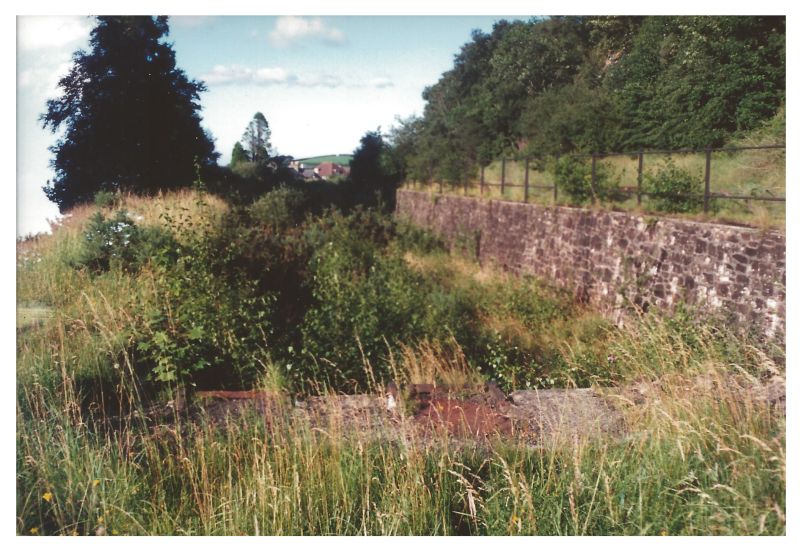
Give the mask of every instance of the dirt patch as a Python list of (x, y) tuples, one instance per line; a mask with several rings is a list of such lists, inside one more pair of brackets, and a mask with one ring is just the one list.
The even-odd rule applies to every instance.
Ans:
[(430, 385), (390, 386), (384, 394), (315, 396), (293, 401), (281, 395), (267, 392), (206, 392), (196, 394), (192, 408), (219, 425), (252, 409), (263, 415), (271, 423), (278, 417), (332, 434), (380, 439), (414, 439), (426, 442), (443, 436), (452, 440), (483, 442), (493, 438), (522, 441), (531, 445), (538, 445), (559, 437), (574, 438), (601, 435), (618, 435), (624, 430), (621, 413), (603, 396), (589, 389), (566, 390), (560, 389), (514, 392), (508, 397), (493, 385), (448, 387)]

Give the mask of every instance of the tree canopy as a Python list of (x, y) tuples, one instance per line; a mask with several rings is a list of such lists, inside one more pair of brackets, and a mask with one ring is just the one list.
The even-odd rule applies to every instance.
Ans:
[(90, 52), (79, 50), (73, 56), (71, 69), (58, 83), (62, 96), (47, 101), (47, 111), (41, 117), (44, 127), (63, 132), (51, 150), (55, 156), (51, 161), (56, 177), (43, 188), (47, 196), (63, 211), (79, 203), (91, 200), (96, 192), (122, 190), (144, 193), (191, 184), (195, 177), (197, 164), (203, 166), (213, 164), (217, 158), (212, 141), (201, 127), (199, 95), (205, 88), (202, 82), (191, 80), (176, 66), (174, 49), (163, 39), (169, 34), (168, 17), (115, 16), (99, 17), (90, 37)]
[(759, 126), (781, 111), (785, 101), (785, 17), (724, 16), (700, 17), (555, 17), (525, 21), (498, 21), (490, 33), (476, 31), (456, 56), (452, 67), (422, 93), (426, 104), (422, 117), (402, 122), (391, 138), (404, 146), (397, 150), (409, 175), (419, 179), (433, 177), (456, 182), (475, 176), (479, 165), (486, 165), (501, 155), (524, 151), (537, 154), (619, 151), (646, 148), (672, 148), (716, 146)]

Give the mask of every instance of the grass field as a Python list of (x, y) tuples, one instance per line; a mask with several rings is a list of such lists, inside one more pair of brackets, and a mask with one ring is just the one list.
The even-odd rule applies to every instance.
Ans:
[(351, 154), (340, 154), (336, 155), (329, 155), (298, 159), (298, 161), (306, 165), (313, 167), (325, 162), (331, 162), (346, 166), (349, 166), (352, 156)]
[[(535, 448), (512, 437), (483, 446), (457, 444), (445, 436), (429, 444), (379, 442), (334, 420), (330, 428), (310, 428), (282, 416), (246, 414), (220, 425), (191, 418), (172, 407), (174, 384), (146, 393), (142, 391), (139, 337), (162, 314), (174, 317), (180, 301), (159, 290), (157, 268), (146, 265), (136, 272), (118, 265), (98, 274), (76, 265), (94, 207), (77, 208), (52, 234), (17, 242), (16, 525), (17, 535), (359, 535), (363, 534), (466, 535), (785, 535), (786, 436), (784, 409), (765, 394), (786, 376), (783, 349), (761, 345), (712, 322), (694, 322), (691, 312), (673, 317), (643, 316), (618, 329), (592, 310), (532, 280), (517, 278), (432, 246), (426, 236), (397, 227), (360, 272), (339, 269), (351, 246), (360, 258), (369, 252), (365, 217), (309, 219), (307, 231), (289, 244), (321, 240), (314, 262), (325, 266), (307, 277), (309, 284), (329, 276), (334, 314), (351, 305), (331, 336), (343, 334), (345, 346), (360, 349), (368, 326), (401, 309), (400, 298), (425, 298), (398, 320), (397, 332), (408, 322), (425, 334), (438, 332), (437, 316), (425, 324), (427, 309), (453, 310), (490, 344), (479, 360), (463, 339), (458, 363), (472, 368), (470, 378), (486, 379), (494, 372), (540, 367), (545, 385), (611, 387), (621, 390), (618, 403), (627, 435), (587, 440), (568, 435)], [(180, 217), (182, 225), (209, 229), (202, 216), (225, 218), (230, 206), (208, 196), (202, 206), (192, 192), (150, 198), (125, 197), (121, 205), (147, 226), (175, 227), (164, 219)], [(410, 337), (389, 364), (399, 377), (429, 381), (453, 377), (453, 349)], [(270, 338), (267, 363), (256, 385), (295, 396), (290, 370), (303, 364)], [(386, 365), (380, 356), (357, 354), (361, 369), (371, 374)], [(177, 345), (177, 323), (154, 340)], [(530, 355), (551, 359), (550, 365), (513, 361)], [(261, 351), (235, 357), (244, 364), (265, 358)], [(371, 299), (390, 299), (377, 317)], [(152, 405), (174, 410), (170, 416), (153, 415)], [(211, 304), (222, 318), (224, 293)], [(317, 361), (340, 359), (330, 352), (316, 357)], [(362, 288), (348, 300), (341, 300), (351, 287)], [(288, 281), (302, 275), (299, 269), (285, 274)], [(289, 245), (269, 253), (290, 253)], [(317, 292), (316, 300), (325, 303), (326, 293)], [(344, 324), (352, 317), (356, 330)]]

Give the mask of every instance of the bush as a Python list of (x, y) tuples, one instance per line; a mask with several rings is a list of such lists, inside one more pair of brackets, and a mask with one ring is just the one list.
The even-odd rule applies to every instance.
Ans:
[(701, 181), (695, 178), (687, 170), (676, 167), (672, 160), (668, 160), (665, 166), (654, 175), (645, 175), (645, 187), (650, 196), (650, 200), (653, 208), (658, 211), (673, 213), (689, 213), (699, 211), (702, 207), (703, 201), (702, 194), (703, 190)]
[(170, 233), (159, 227), (140, 227), (133, 222), (125, 211), (119, 209), (113, 216), (106, 218), (101, 212), (97, 212), (92, 216), (84, 233), (82, 245), (73, 266), (80, 268), (84, 267), (95, 273), (103, 272), (116, 268), (133, 272), (148, 262), (170, 262), (176, 257), (177, 245)]
[(110, 191), (101, 190), (94, 194), (94, 199), (95, 205), (99, 208), (114, 207), (118, 206), (121, 202), (119, 193)]
[(563, 190), (573, 204), (580, 205), (592, 200), (607, 201), (616, 201), (626, 198), (619, 190), (619, 182), (613, 179), (606, 168), (600, 164), (596, 164), (594, 183), (592, 185), (592, 172), (590, 162), (573, 156), (567, 156), (555, 164), (555, 177), (559, 190)]
[(238, 232), (227, 233), (225, 222), (215, 227), (209, 224), (208, 215), (204, 215), (200, 225), (181, 225), (173, 227), (180, 233), (182, 243), (177, 261), (169, 265), (158, 265), (154, 272), (157, 297), (153, 306), (144, 312), (145, 324), (136, 340), (136, 349), (142, 361), (150, 367), (148, 379), (159, 382), (190, 382), (198, 386), (234, 388), (251, 385), (269, 361), (268, 343), (272, 333), (271, 320), (274, 295), (260, 290), (258, 280), (249, 278), (247, 270), (241, 269), (242, 247), (237, 240)]
[(298, 225), (303, 219), (305, 215), (306, 195), (300, 190), (281, 186), (269, 192), (252, 204), (249, 211), (254, 222), (269, 226), (275, 230)]

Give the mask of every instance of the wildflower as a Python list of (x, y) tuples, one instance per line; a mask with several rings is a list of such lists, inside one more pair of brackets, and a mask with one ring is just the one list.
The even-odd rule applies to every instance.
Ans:
[(612, 354), (607, 357), (607, 360), (610, 365), (611, 364), (615, 363), (617, 360), (618, 359), (616, 355)]
[(46, 492), (42, 495), (42, 499), (47, 502), (51, 502), (53, 498), (53, 495), (50, 491)]
[(39, 531), (38, 527), (31, 527), (29, 531), (31, 535), (36, 535), (40, 532)]
[(668, 536), (668, 534), (666, 530), (662, 530), (660, 533), (660, 536)]
[(92, 483), (93, 487), (97, 487), (100, 483), (100, 480), (98, 479), (94, 479)]
[(104, 520), (104, 518), (103, 516), (99, 516), (97, 519), (97, 523), (99, 524), (103, 524)]

